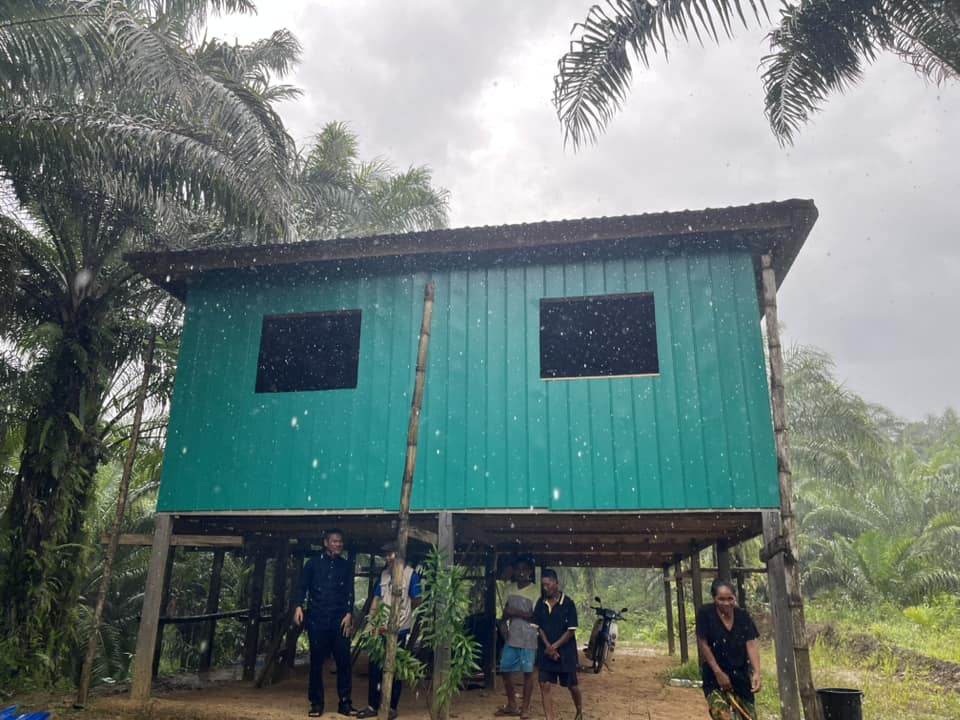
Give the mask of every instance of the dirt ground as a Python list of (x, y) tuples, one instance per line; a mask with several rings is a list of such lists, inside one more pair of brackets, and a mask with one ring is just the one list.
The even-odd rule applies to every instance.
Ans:
[[(54, 710), (54, 720), (147, 720), (283, 720), (307, 717), (307, 667), (298, 665), (291, 676), (279, 684), (260, 689), (239, 681), (222, 682), (189, 690), (157, 690), (145, 712), (134, 706), (122, 695), (99, 697), (84, 712), (70, 709), (71, 698), (61, 698)], [(708, 716), (701, 690), (667, 686), (658, 676), (676, 664), (676, 659), (637, 649), (619, 647), (612, 671), (605, 670), (600, 674), (584, 673), (579, 677), (584, 699), (584, 720), (639, 718), (645, 720), (703, 720)], [(496, 690), (477, 689), (465, 691), (454, 701), (450, 716), (458, 720), (488, 720), (505, 701), (499, 677)], [(429, 720), (424, 694), (405, 688), (400, 705), (400, 718), (412, 720)], [(554, 703), (559, 720), (573, 720), (574, 710), (568, 692), (557, 686)], [(365, 669), (357, 666), (354, 677), (353, 697), (356, 707), (365, 707), (367, 680)], [(326, 698), (336, 697), (335, 677), (328, 669), (325, 673)], [(532, 718), (544, 718), (538, 690), (534, 690)], [(329, 720), (344, 719), (329, 709), (323, 717)]]

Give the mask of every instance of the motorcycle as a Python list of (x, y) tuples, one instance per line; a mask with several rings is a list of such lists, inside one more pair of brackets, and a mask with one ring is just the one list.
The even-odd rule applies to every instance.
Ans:
[(623, 608), (619, 611), (603, 607), (600, 597), (594, 597), (598, 607), (591, 607), (596, 613), (597, 619), (592, 630), (589, 644), (584, 653), (592, 662), (593, 673), (599, 673), (604, 665), (609, 663), (612, 658), (618, 637), (618, 628), (617, 621), (624, 619), (622, 614), (628, 612), (628, 608)]

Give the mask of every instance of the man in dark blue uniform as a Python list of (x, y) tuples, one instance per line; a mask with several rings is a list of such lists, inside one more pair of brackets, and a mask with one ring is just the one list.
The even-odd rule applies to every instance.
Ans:
[(534, 608), (533, 623), (537, 626), (540, 643), (538, 660), (540, 685), (543, 707), (546, 720), (554, 720), (553, 704), (551, 690), (552, 686), (557, 683), (568, 688), (576, 708), (575, 720), (582, 720), (582, 696), (578, 683), (577, 670), (579, 665), (575, 634), (578, 624), (577, 611), (573, 600), (561, 592), (556, 572), (550, 569), (543, 569), (541, 580), (543, 595)]
[(342, 555), (344, 544), (343, 533), (337, 529), (330, 529), (325, 536), (323, 553), (310, 559), (306, 564), (301, 575), (294, 618), (296, 625), (303, 623), (305, 617), (310, 646), (310, 666), (309, 687), (310, 717), (322, 716), (324, 708), (324, 694), (322, 672), (323, 663), (328, 655), (333, 654), (337, 669), (338, 712), (342, 715), (349, 715), (355, 711), (352, 705), (352, 671), (350, 649), (350, 638), (352, 631), (352, 614), (354, 606), (354, 567)]

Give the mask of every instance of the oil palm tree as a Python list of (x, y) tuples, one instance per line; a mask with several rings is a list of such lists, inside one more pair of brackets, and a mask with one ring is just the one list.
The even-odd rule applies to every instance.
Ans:
[(5, 199), (0, 225), (0, 263), (5, 277), (0, 292), (0, 344), (8, 354), (3, 367), (15, 387), (22, 448), (0, 529), (0, 683), (6, 688), (31, 676), (54, 678), (69, 639), (64, 632), (80, 591), (85, 517), (91, 503), (97, 469), (109, 453), (108, 434), (128, 406), (116, 381), (138, 360), (149, 325), (164, 324), (168, 341), (174, 340), (178, 310), (122, 263), (121, 254), (129, 249), (210, 243), (228, 236), (263, 242), (286, 236), (295, 194), (290, 177), (295, 148), (270, 103), (291, 90), (271, 88), (270, 78), (281, 75), (296, 58), (298, 46), (288, 35), (276, 35), (251, 49), (223, 52), (194, 40), (208, 11), (251, 9), (243, 0), (147, 2), (93, 0), (89, 2), (0, 2), (0, 171)]
[(301, 155), (298, 165), (297, 183), (301, 194), (297, 211), (298, 233), (307, 240), (436, 229), (446, 225), (449, 201), (449, 191), (432, 186), (431, 170), (421, 165), (398, 173), (383, 157), (364, 162), (359, 157), (358, 137), (343, 122), (330, 122), (324, 126)]
[[(782, 0), (777, 24), (767, 33), (771, 51), (761, 61), (766, 113), (773, 132), (781, 143), (791, 143), (796, 133), (822, 105), (828, 96), (859, 81), (866, 66), (883, 53), (892, 52), (914, 67), (921, 76), (940, 82), (960, 78), (960, 2), (953, 0)], [(671, 41), (716, 40), (733, 36), (736, 27), (769, 26), (771, 21), (765, 0), (609, 0), (591, 7), (584, 21), (573, 27), (578, 36), (558, 64), (554, 100), (567, 139), (576, 147), (595, 139), (619, 109), (630, 88), (635, 60), (648, 67), (654, 54), (662, 53), (667, 59)]]

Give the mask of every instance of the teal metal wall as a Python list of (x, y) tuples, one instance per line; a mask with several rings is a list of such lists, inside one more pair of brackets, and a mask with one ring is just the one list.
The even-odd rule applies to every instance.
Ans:
[[(345, 509), (394, 509), (398, 506), (424, 284), (436, 280), (436, 301), (413, 503), (414, 509), (547, 508), (558, 510), (638, 510), (779, 507), (776, 466), (754, 275), (749, 254), (715, 252), (511, 267), (492, 267), (364, 277), (319, 278), (306, 270), (274, 270), (272, 276), (242, 274), (209, 276), (189, 291), (159, 502), (162, 511)], [(655, 298), (660, 373), (657, 377), (546, 381), (539, 378), (539, 304), (540, 298), (651, 291)], [(357, 389), (275, 394), (254, 394), (261, 322), (263, 315), (361, 308), (363, 314)]]

